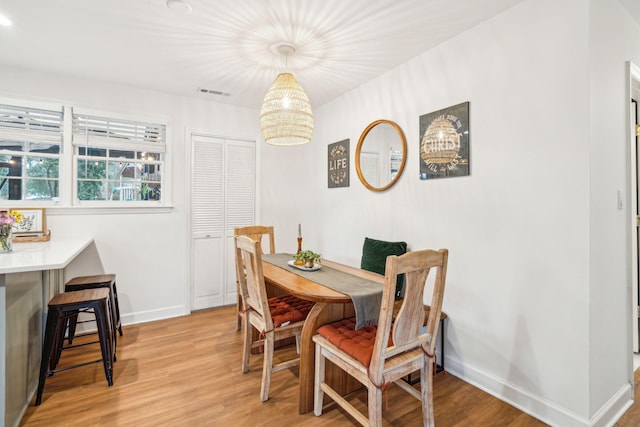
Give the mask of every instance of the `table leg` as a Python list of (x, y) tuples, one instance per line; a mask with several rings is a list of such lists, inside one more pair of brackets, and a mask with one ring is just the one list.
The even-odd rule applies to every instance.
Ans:
[(312, 338), (316, 332), (317, 328), (325, 324), (345, 318), (345, 304), (334, 304), (318, 302), (314, 305), (307, 318), (303, 327), (300, 342), (300, 356), (299, 379), (300, 394), (299, 407), (299, 413), (304, 414), (313, 410), (314, 401), (313, 390), (314, 386), (315, 356), (315, 348)]

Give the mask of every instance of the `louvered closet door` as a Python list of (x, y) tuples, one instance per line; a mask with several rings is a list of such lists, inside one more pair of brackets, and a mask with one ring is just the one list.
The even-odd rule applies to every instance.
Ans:
[(236, 292), (233, 244), (233, 228), (237, 226), (250, 225), (255, 222), (255, 144), (251, 142), (229, 140), (193, 134), (192, 139), (192, 198), (192, 267), (191, 306), (193, 310), (235, 303), (237, 297)]
[(226, 145), (225, 158), (227, 167), (225, 192), (226, 196), (225, 208), (225, 224), (227, 245), (226, 258), (227, 262), (224, 305), (235, 304), (237, 298), (233, 231), (235, 227), (242, 227), (256, 224), (255, 219), (255, 144), (250, 142), (236, 141), (227, 141)]

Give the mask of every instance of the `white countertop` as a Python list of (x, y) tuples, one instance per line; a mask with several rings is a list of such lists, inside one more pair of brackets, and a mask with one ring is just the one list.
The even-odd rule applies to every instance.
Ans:
[(43, 270), (60, 269), (66, 266), (81, 252), (93, 242), (93, 238), (89, 237), (83, 238), (72, 238), (52, 237), (50, 241), (46, 242), (37, 242), (13, 243), (13, 252), (5, 253), (0, 253), (0, 274), (14, 273)]

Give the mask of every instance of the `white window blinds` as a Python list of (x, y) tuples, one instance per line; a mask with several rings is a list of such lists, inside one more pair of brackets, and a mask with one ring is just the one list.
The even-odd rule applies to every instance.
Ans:
[(73, 144), (103, 148), (131, 150), (133, 145), (137, 151), (148, 151), (164, 153), (166, 149), (166, 126), (162, 124), (147, 123), (143, 122), (100, 117), (83, 114), (73, 113)]
[(40, 109), (7, 105), (0, 104), (0, 141), (5, 145), (12, 142), (33, 142), (55, 144), (59, 146), (62, 142), (63, 126), (63, 110), (57, 111)]

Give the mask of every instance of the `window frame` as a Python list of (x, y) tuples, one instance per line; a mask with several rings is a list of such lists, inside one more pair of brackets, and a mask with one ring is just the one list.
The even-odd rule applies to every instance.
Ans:
[[(59, 103), (44, 103), (42, 102), (0, 97), (0, 104), (5, 106), (28, 111), (43, 111), (55, 113), (60, 113), (60, 141), (55, 141), (59, 146), (58, 154), (31, 152), (33, 151), (22, 151), (2, 150), (0, 147), (0, 154), (15, 157), (20, 156), (23, 160), (22, 172), (19, 178), (22, 182), (21, 193), (21, 200), (0, 199), (1, 203), (8, 203), (18, 207), (41, 206), (47, 206), (57, 204), (62, 198), (64, 182), (65, 133), (66, 111), (63, 105)], [(26, 194), (27, 189), (26, 182), (30, 178), (26, 167), (26, 159), (32, 157), (38, 157), (53, 158), (58, 160), (58, 177), (50, 180), (56, 181), (58, 186), (58, 195), (49, 199), (38, 199), (30, 200), (23, 198)], [(20, 141), (27, 143), (44, 143), (55, 140), (53, 138), (43, 137), (35, 130), (33, 138), (20, 139)], [(14, 132), (19, 133), (20, 129)]]
[[(63, 213), (89, 214), (94, 213), (157, 213), (170, 212), (173, 208), (172, 183), (173, 179), (172, 156), (173, 151), (172, 142), (172, 128), (168, 116), (142, 114), (133, 112), (117, 112), (73, 106), (63, 102), (50, 102), (30, 99), (5, 97), (0, 96), (0, 104), (29, 109), (38, 109), (54, 111), (62, 111), (63, 119), (62, 142), (60, 146), (58, 178), (59, 194), (58, 200), (0, 200), (0, 203), (9, 203), (15, 207), (42, 207), (47, 209), (48, 214)], [(157, 203), (146, 201), (137, 202), (129, 201), (79, 201), (75, 200), (77, 192), (77, 165), (72, 137), (73, 131), (73, 109), (84, 114), (94, 115), (118, 120), (148, 122), (165, 125), (165, 141), (164, 164), (162, 172), (162, 200)]]
[[(171, 207), (171, 190), (170, 186), (171, 178), (171, 144), (170, 140), (171, 130), (168, 119), (164, 117), (152, 117), (138, 114), (116, 113), (78, 107), (69, 107), (70, 112), (69, 135), (69, 148), (71, 165), (70, 169), (71, 205), (75, 207), (108, 208), (144, 210), (158, 208)], [(145, 164), (159, 164), (161, 172), (160, 177), (160, 183), (161, 191), (160, 200), (82, 200), (78, 198), (79, 169), (78, 162), (81, 158), (92, 159), (97, 159), (101, 161), (113, 161), (119, 158), (107, 156), (102, 156), (78, 155), (78, 148), (87, 145), (73, 140), (75, 133), (73, 128), (76, 115), (87, 116), (111, 121), (136, 122), (140, 124), (150, 124), (164, 127), (164, 142), (161, 147), (153, 145), (153, 143), (142, 143), (130, 141), (122, 141), (121, 143), (111, 145), (102, 141), (98, 146), (109, 150), (120, 149), (127, 151), (140, 152), (142, 148), (149, 148), (154, 152), (161, 152), (162, 160), (143, 160), (135, 158), (122, 160), (126, 162)], [(109, 181), (107, 176), (105, 182)]]

